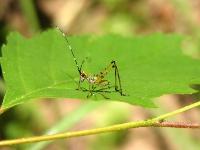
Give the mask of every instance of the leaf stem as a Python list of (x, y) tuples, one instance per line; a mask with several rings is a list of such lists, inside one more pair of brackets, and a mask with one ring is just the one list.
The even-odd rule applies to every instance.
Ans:
[(69, 132), (51, 135), (39, 136), (25, 138), (10, 140), (0, 141), (0, 146), (12, 145), (19, 144), (36, 142), (43, 141), (60, 139), (67, 138), (83, 136), (96, 134), (108, 132), (118, 131), (132, 128), (147, 127), (166, 127), (185, 128), (196, 128), (200, 129), (200, 124), (196, 124), (176, 122), (162, 122), (162, 120), (166, 120), (165, 119), (181, 113), (196, 107), (200, 106), (200, 101), (198, 102), (197, 102), (179, 109), (163, 115), (157, 117), (152, 119), (140, 121), (132, 122), (125, 123), (111, 126), (100, 128), (86, 130), (80, 131)]

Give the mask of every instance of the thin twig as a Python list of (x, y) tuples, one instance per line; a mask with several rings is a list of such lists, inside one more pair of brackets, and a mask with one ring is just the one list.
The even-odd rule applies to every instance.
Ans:
[(67, 138), (83, 136), (97, 134), (111, 132), (123, 130), (132, 128), (147, 127), (162, 127), (181, 128), (196, 128), (200, 129), (200, 124), (196, 124), (176, 122), (166, 122), (162, 120), (166, 120), (164, 119), (171, 117), (186, 111), (198, 106), (200, 106), (200, 101), (198, 102), (197, 102), (179, 109), (163, 115), (157, 117), (152, 119), (141, 121), (132, 122), (120, 124), (102, 128), (98, 128), (94, 129), (79, 131), (62, 133), (58, 134), (50, 135), (38, 136), (25, 138), (17, 139), (10, 140), (0, 141), (0, 146), (12, 145), (19, 144), (36, 142), (52, 140)]
[(163, 122), (159, 122), (154, 125), (154, 127), (163, 127), (178, 128), (189, 128), (196, 129), (200, 129), (200, 124), (195, 123), (181, 122), (171, 122), (165, 121)]

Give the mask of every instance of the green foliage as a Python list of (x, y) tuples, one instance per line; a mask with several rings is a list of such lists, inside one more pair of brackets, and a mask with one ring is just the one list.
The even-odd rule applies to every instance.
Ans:
[[(85, 36), (69, 37), (72, 47), (74, 48), (75, 54), (79, 63), (87, 57), (86, 62), (83, 67), (83, 71), (96, 74), (108, 65), (112, 60), (116, 60), (118, 66), (124, 92), (130, 96), (122, 96), (118, 93), (106, 93), (105, 95), (110, 98), (108, 101), (115, 100), (148, 107), (153, 107), (152, 98), (171, 93), (178, 93), (182, 94), (195, 92), (188, 85), (200, 82), (200, 68), (199, 70), (200, 60), (195, 60), (183, 54), (180, 48), (182, 37), (175, 35), (166, 35), (157, 33), (152, 35), (140, 37), (123, 37), (115, 35), (95, 36)], [(61, 33), (54, 29), (42, 33), (30, 39), (26, 39), (17, 33), (11, 33), (7, 39), (7, 44), (2, 47), (2, 64), (3, 73), (6, 85), (6, 94), (2, 106), (2, 110), (32, 99), (45, 98), (77, 98), (86, 99), (87, 92), (79, 91), (75, 90), (77, 86), (79, 75), (72, 56)], [(111, 71), (106, 78), (114, 84), (114, 71)], [(96, 94), (90, 98), (97, 100), (103, 100), (102, 95)]]

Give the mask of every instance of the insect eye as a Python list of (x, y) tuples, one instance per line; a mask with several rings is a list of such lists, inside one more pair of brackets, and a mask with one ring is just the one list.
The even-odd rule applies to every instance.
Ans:
[(85, 78), (86, 76), (86, 74), (85, 73), (81, 73), (81, 77)]

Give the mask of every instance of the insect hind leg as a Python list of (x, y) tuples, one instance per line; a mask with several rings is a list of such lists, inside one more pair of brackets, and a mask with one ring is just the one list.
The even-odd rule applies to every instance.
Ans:
[(125, 96), (127, 95), (123, 93), (122, 88), (121, 81), (118, 68), (116, 63), (117, 62), (113, 60), (112, 62), (111, 60), (112, 68), (114, 68), (115, 72), (115, 91), (120, 93), (121, 96)]

